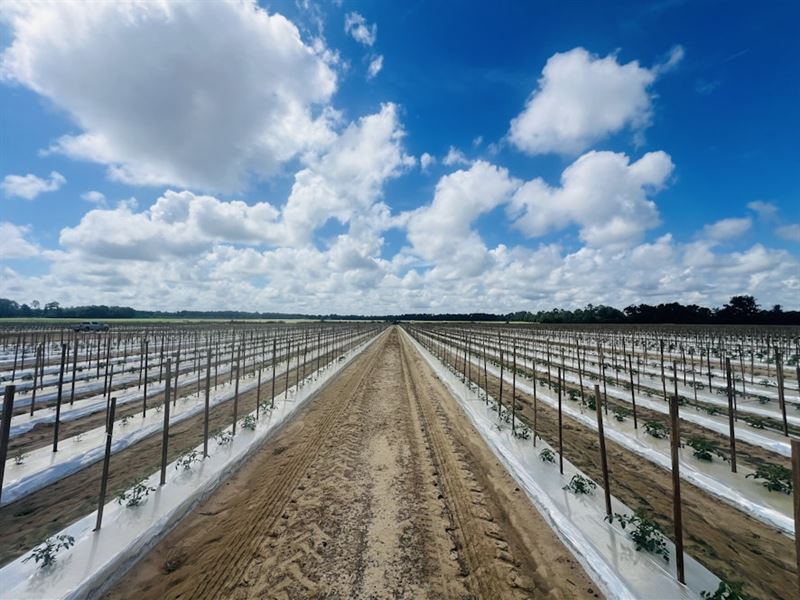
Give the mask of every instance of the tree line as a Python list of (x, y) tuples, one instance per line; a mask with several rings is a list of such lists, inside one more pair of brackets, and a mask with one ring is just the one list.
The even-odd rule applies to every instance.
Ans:
[(325, 321), (344, 320), (428, 321), (514, 322), (585, 324), (615, 323), (644, 324), (668, 323), (681, 324), (755, 324), (800, 325), (800, 311), (793, 310), (785, 311), (779, 304), (767, 309), (761, 308), (753, 296), (740, 295), (732, 297), (723, 307), (711, 308), (694, 304), (686, 305), (676, 302), (653, 305), (643, 304), (631, 305), (621, 310), (610, 306), (589, 304), (585, 307), (572, 310), (556, 309), (534, 312), (522, 311), (503, 314), (481, 313), (447, 313), (443, 314), (415, 313), (376, 316), (327, 314), (319, 315), (292, 313), (236, 311), (152, 311), (138, 310), (130, 307), (98, 305), (63, 307), (57, 302), (21, 304), (9, 299), (0, 298), (0, 318), (75, 318), (91, 320), (112, 319), (220, 319), (224, 320), (285, 319), (308, 319)]

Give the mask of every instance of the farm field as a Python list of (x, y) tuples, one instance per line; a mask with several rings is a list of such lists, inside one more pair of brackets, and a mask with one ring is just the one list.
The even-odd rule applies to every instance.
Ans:
[(800, 600), (800, 208), (797, 171), (800, 89), (796, 83), (800, 2), (753, 3), (679, 0), (540, 2), (277, 0), (0, 0), (0, 544), (0, 600)]
[(690, 598), (734, 588), (754, 598), (783, 598), (798, 585), (791, 439), (800, 432), (797, 331), (791, 328), (577, 327), (508, 324), (250, 323), (150, 323), (117, 324), (110, 332), (76, 333), (66, 328), (10, 324), (0, 335), (0, 378), (14, 393), (10, 419), (4, 417), (4, 467), (0, 508), (0, 571), (12, 597), (63, 597), (76, 592), (87, 597), (421, 597), (540, 598), (641, 597)]

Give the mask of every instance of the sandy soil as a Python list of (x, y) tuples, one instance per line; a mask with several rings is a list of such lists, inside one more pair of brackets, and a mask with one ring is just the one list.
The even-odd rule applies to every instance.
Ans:
[(397, 330), (391, 330), (336, 378), (220, 489), (196, 509), (108, 593), (109, 598), (588, 598), (598, 596), (592, 583), (500, 465), (419, 355)]

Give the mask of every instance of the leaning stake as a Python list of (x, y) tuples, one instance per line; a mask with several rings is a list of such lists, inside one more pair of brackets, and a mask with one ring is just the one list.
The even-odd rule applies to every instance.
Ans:
[(115, 416), (116, 402), (116, 398), (112, 397), (107, 414), (106, 433), (106, 440), (104, 461), (102, 471), (100, 493), (98, 501), (98, 511), (96, 523), (94, 531), (98, 531), (101, 527), (106, 494), (110, 463), (112, 443), (113, 427)]
[(611, 518), (612, 514), (611, 498), (608, 468), (604, 433), (602, 412), (601, 407), (601, 398), (599, 385), (595, 383), (595, 399), (600, 451), (601, 465), (603, 475), (605, 498), (606, 511), (607, 517)]
[(0, 499), (2, 496), (2, 486), (4, 478), (4, 473), (7, 456), (10, 433), (10, 424), (13, 412), (13, 405), (16, 385), (7, 385), (5, 389), (3, 404), (2, 421), (0, 424)]

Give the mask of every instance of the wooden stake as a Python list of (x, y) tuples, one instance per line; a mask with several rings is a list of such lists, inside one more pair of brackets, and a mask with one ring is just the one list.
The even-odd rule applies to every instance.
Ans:
[(788, 427), (784, 389), (784, 383), (782, 359), (780, 351), (776, 348), (775, 353), (776, 371), (778, 382), (778, 387), (779, 403), (782, 413), (784, 435), (788, 436)]
[(106, 432), (106, 440), (104, 461), (102, 471), (100, 493), (98, 501), (98, 512), (94, 531), (98, 531), (101, 527), (106, 494), (107, 490), (107, 482), (109, 473), (111, 454), (113, 429), (116, 405), (116, 398), (112, 397), (107, 413)]
[(260, 415), (260, 406), (261, 388), (262, 374), (262, 370), (259, 366), (257, 376), (257, 387), (256, 410), (256, 419), (259, 419)]
[(209, 419), (210, 403), (210, 384), (211, 362), (211, 351), (210, 346), (207, 355), (206, 377), (205, 384), (204, 422), (204, 458), (208, 456)]
[(232, 434), (235, 436), (237, 423), (238, 414), (239, 392), (240, 371), (241, 349), (240, 345), (239, 354), (237, 359), (236, 368), (235, 391), (234, 397), (233, 412)]
[(58, 451), (58, 442), (59, 434), (60, 418), (62, 399), (63, 382), (66, 356), (67, 350), (67, 345), (62, 342), (62, 349), (58, 385), (56, 411), (54, 423), (54, 433), (53, 452)]
[(144, 349), (145, 347), (144, 366), (144, 379), (143, 396), (142, 400), (143, 404), (143, 414), (142, 412), (143, 419), (146, 415), (147, 405), (147, 398), (148, 376), (148, 348), (149, 342), (145, 339)]
[(286, 366), (285, 381), (285, 391), (284, 398), (285, 402), (288, 398), (289, 382), (289, 376), (291, 360), (291, 339), (287, 339), (287, 356), (286, 360), (287, 364)]
[(40, 354), (44, 353), (39, 351), (44, 349), (40, 347), (36, 347), (36, 352), (34, 366), (33, 386), (30, 407), (30, 416), (33, 416), (35, 408), (35, 403), (37, 388), (37, 380), (39, 369), (38, 367), (40, 358)]
[(792, 459), (793, 502), (794, 513), (795, 535), (796, 565), (796, 571), (798, 578), (798, 591), (800, 591), (800, 535), (796, 535), (800, 530), (800, 440), (796, 439), (791, 439)]
[(730, 461), (731, 467), (731, 471), (735, 473), (737, 472), (736, 460), (735, 431), (734, 423), (735, 419), (735, 409), (733, 401), (732, 381), (730, 367), (730, 359), (726, 358), (727, 393), (728, 401), (729, 431), (731, 454)]
[(512, 361), (513, 361), (512, 369), (513, 367), (512, 382), (512, 423), (511, 421), (512, 429), (512, 436), (515, 432), (515, 422), (516, 400), (516, 373), (517, 369), (516, 362), (516, 344), (513, 347)]
[(504, 371), (504, 363), (502, 347), (498, 341), (499, 347), (500, 369), (499, 391), (498, 406), (498, 416), (500, 416), (502, 411), (502, 403), (503, 391), (504, 377), (503, 379)]
[(75, 340), (75, 345), (73, 353), (73, 360), (71, 382), (70, 405), (74, 405), (75, 395), (75, 390), (76, 376), (78, 353), (78, 337), (76, 333)]
[(0, 500), (2, 497), (2, 487), (4, 479), (4, 473), (7, 457), (10, 434), (10, 428), (13, 412), (13, 407), (16, 385), (9, 385), (5, 387), (3, 403), (2, 421), (0, 424)]
[(603, 422), (603, 416), (601, 408), (601, 397), (599, 385), (595, 384), (595, 394), (596, 412), (598, 429), (601, 465), (603, 476), (606, 510), (607, 517), (612, 517), (611, 497), (605, 440)]
[[(180, 339), (176, 357), (175, 370), (174, 385), (174, 389), (172, 395), (173, 406), (175, 406), (177, 402), (178, 394), (178, 382), (180, 371), (180, 360), (181, 352)], [(169, 382), (170, 377), (167, 377), (167, 381)]]
[(276, 365), (277, 361), (276, 352), (276, 338), (273, 338), (272, 353), (272, 370), (271, 393), (271, 408), (274, 409), (275, 396), (276, 374)]
[(631, 394), (633, 414), (634, 426), (635, 430), (638, 430), (637, 412), (636, 407), (635, 394), (633, 376), (632, 357), (628, 354), (629, 374), (631, 390)]
[(164, 419), (162, 434), (161, 474), (160, 479), (160, 485), (163, 486), (166, 481), (166, 472), (168, 451), (169, 431), (170, 397), (171, 385), (170, 386), (171, 376), (171, 359), (168, 357), (166, 365), (166, 372), (165, 393), (163, 405)]
[(538, 427), (538, 411), (537, 388), (536, 372), (535, 363), (535, 357), (532, 361), (532, 367), (533, 375), (532, 379), (533, 395), (533, 408), (534, 412), (533, 421), (533, 444), (536, 448), (536, 442)]
[(674, 533), (675, 539), (677, 580), (685, 585), (683, 541), (682, 516), (679, 463), (680, 431), (679, 424), (679, 405), (677, 385), (677, 372), (675, 364), (673, 363), (675, 378), (675, 392), (670, 403), (671, 433), (671, 441), (673, 496)]
[(558, 429), (559, 451), (559, 462), (560, 472), (563, 476), (563, 431), (562, 398), (562, 372), (561, 367), (558, 367)]

